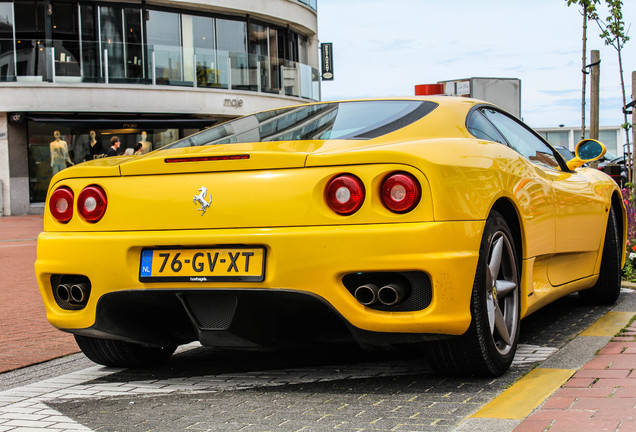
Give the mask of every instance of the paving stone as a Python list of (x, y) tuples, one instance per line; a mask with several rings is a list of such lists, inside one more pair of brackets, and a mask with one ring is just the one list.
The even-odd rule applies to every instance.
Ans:
[(577, 419), (570, 419), (566, 422), (558, 420), (553, 423), (549, 430), (551, 432), (570, 432), (575, 431), (604, 432), (615, 432), (620, 422), (621, 421), (615, 420)]

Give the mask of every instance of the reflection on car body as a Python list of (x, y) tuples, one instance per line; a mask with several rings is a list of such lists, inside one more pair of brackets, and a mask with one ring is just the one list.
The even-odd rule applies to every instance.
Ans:
[(112, 158), (92, 161), (61, 171), (51, 182), (44, 219), (44, 231), (38, 239), (37, 278), (50, 323), (74, 335), (83, 353), (98, 363), (116, 366), (145, 366), (166, 360), (177, 346), (194, 340), (220, 348), (251, 349), (321, 340), (353, 340), (370, 349), (416, 344), (437, 370), (444, 373), (489, 376), (505, 373), (514, 358), (522, 318), (558, 298), (576, 291), (587, 303), (612, 303), (618, 297), (625, 242), (625, 211), (619, 188), (606, 174), (582, 165), (603, 155), (603, 144), (587, 139), (578, 144), (575, 157), (568, 161), (527, 126), (495, 106), (473, 99), (443, 97), (415, 97), (306, 104), (249, 115), (214, 127), (137, 158)]

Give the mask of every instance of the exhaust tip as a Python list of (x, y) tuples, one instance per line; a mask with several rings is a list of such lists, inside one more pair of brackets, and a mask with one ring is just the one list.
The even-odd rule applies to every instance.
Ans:
[(72, 301), (78, 304), (83, 304), (87, 301), (88, 295), (88, 286), (82, 283), (80, 284), (73, 284), (70, 289), (70, 297)]
[(378, 301), (384, 305), (388, 306), (392, 306), (397, 304), (401, 302), (404, 298), (406, 290), (401, 285), (392, 283), (381, 287), (378, 291)]
[(83, 275), (71, 275), (53, 274), (51, 277), (51, 287), (53, 297), (56, 303), (61, 309), (68, 310), (79, 310), (84, 308), (88, 303), (91, 291), (91, 283), (88, 277)]
[(374, 304), (378, 299), (378, 289), (377, 285), (373, 284), (366, 284), (360, 286), (355, 289), (354, 295), (357, 301), (363, 305), (368, 306)]
[(70, 286), (71, 285), (65, 284), (61, 284), (57, 286), (56, 291), (55, 293), (57, 298), (58, 298), (62, 301), (67, 302), (70, 300), (71, 296), (70, 291), (71, 293)]

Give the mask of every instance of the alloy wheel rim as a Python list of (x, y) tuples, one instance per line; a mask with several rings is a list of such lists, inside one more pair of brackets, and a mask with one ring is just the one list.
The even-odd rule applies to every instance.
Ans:
[(518, 298), (519, 294), (516, 262), (512, 246), (508, 237), (503, 231), (498, 231), (491, 237), (486, 272), (486, 301), (489, 332), (495, 347), (501, 355), (506, 355), (511, 351), (513, 343), (516, 339), (518, 329), (519, 303)]

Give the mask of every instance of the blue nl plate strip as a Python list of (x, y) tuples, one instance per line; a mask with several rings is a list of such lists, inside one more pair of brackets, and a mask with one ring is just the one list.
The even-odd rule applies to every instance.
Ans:
[(141, 256), (140, 273), (140, 277), (150, 277), (151, 275), (152, 264), (153, 256), (153, 250), (143, 250)]

